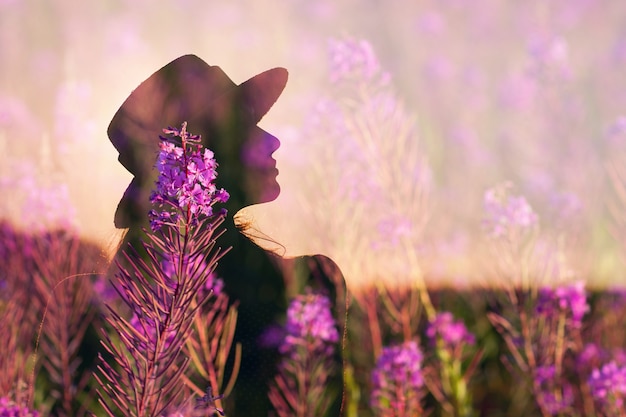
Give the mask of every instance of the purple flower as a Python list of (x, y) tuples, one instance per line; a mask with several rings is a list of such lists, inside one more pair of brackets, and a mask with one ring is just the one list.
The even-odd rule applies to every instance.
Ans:
[(538, 218), (536, 214), (523, 196), (513, 196), (509, 195), (511, 184), (507, 183), (493, 188), (486, 191), (484, 197), (484, 203), (485, 217), (484, 224), (490, 236), (497, 238), (505, 236), (512, 230), (524, 231), (533, 228), (538, 222)]
[(553, 381), (555, 377), (556, 373), (556, 369), (554, 365), (550, 365), (548, 366), (538, 366), (535, 372), (535, 379), (538, 385), (544, 385)]
[(555, 416), (563, 413), (570, 409), (574, 401), (574, 395), (572, 387), (568, 384), (563, 384), (562, 390), (558, 396), (552, 392), (544, 392), (542, 396), (542, 409), (550, 415)]
[(618, 366), (614, 360), (599, 368), (594, 369), (588, 380), (588, 383), (594, 400), (602, 407), (613, 409), (621, 409), (624, 405), (624, 400), (626, 396), (626, 366)]
[(5, 397), (0, 397), (0, 417), (39, 417), (39, 412), (30, 410), (26, 407), (20, 406), (11, 401)]
[(540, 289), (539, 294), (537, 307), (536, 309), (538, 313), (548, 317), (561, 312), (565, 313), (570, 325), (575, 328), (581, 328), (583, 316), (589, 311), (589, 306), (586, 299), (586, 292), (582, 280), (575, 283), (555, 288), (545, 287)]
[(374, 79), (377, 75), (381, 75), (383, 85), (388, 79), (388, 74), (381, 74), (381, 68), (377, 57), (370, 43), (364, 39), (358, 40), (353, 39), (337, 40), (331, 39), (329, 43), (330, 65), (330, 80), (334, 83), (347, 80), (349, 81), (354, 79), (359, 80), (370, 81)]
[(372, 374), (372, 381), (373, 387), (371, 401), (372, 408), (382, 414), (384, 410), (395, 409), (398, 416), (407, 415), (414, 415), (421, 410), (420, 400), (422, 395), (421, 390), (424, 384), (422, 369), (422, 353), (416, 341), (409, 341), (402, 345), (383, 348), (383, 352), (377, 361)]
[(594, 343), (586, 343), (583, 347), (577, 357), (577, 367), (582, 370), (587, 370), (597, 366), (600, 363), (605, 360), (606, 356), (607, 356), (605, 350), (601, 348), (601, 347)]
[[(127, 321), (110, 305), (107, 320), (119, 337), (119, 345), (107, 336), (103, 343), (119, 366), (115, 368), (100, 355), (100, 366), (96, 378), (102, 389), (100, 393), (101, 403), (109, 415), (117, 414), (112, 410), (118, 408), (131, 415), (153, 415), (171, 411), (168, 404), (178, 407), (183, 401), (185, 384), (178, 383), (189, 364), (184, 347), (201, 322), (210, 327), (209, 332), (221, 333), (219, 321), (232, 331), (235, 318), (227, 307), (229, 297), (222, 295), (215, 300), (216, 309), (211, 311), (209, 316), (198, 314), (199, 308), (212, 296), (206, 289), (222, 290), (222, 284), (212, 274), (218, 261), (227, 251), (214, 247), (224, 216), (204, 217), (211, 216), (213, 203), (225, 201), (228, 193), (216, 190), (212, 182), (216, 176), (216, 164), (210, 151), (202, 150), (199, 136), (189, 135), (184, 122), (181, 129), (165, 129), (165, 133), (175, 136), (169, 140), (162, 138), (161, 151), (156, 164), (159, 175), (150, 200), (155, 207), (150, 213), (151, 227), (159, 234), (147, 233), (141, 245), (147, 255), (146, 259), (141, 258), (135, 246), (124, 253), (128, 265), (120, 266), (112, 284), (134, 317)], [(213, 355), (219, 344), (232, 342), (217, 334), (216, 343), (207, 354), (204, 346), (202, 355)], [(207, 364), (216, 363), (211, 356)], [(205, 228), (200, 223), (205, 221), (209, 224)], [(215, 319), (217, 327), (209, 326)], [(162, 225), (170, 226), (161, 232)], [(207, 371), (211, 377), (212, 369)]]
[(334, 319), (331, 313), (331, 305), (330, 300), (326, 296), (314, 293), (308, 289), (304, 295), (298, 295), (291, 303), (287, 311), (286, 336), (283, 343), (279, 348), (280, 353), (294, 355), (297, 351), (299, 346), (308, 346), (308, 351), (323, 353), (327, 355), (331, 354), (334, 349), (335, 344), (339, 341), (339, 334), (336, 327)]
[(556, 367), (553, 365), (546, 365), (542, 366), (538, 366), (535, 371), (535, 381), (540, 391), (538, 397), (538, 401), (539, 405), (543, 411), (550, 415), (557, 415), (566, 411), (571, 407), (574, 401), (573, 391), (572, 386), (565, 382), (560, 383), (559, 376), (556, 372)]
[(278, 367), (278, 371), (270, 388), (268, 395), (277, 415), (283, 417), (302, 414), (305, 409), (307, 416), (325, 415), (332, 401), (332, 395), (328, 395), (328, 378), (338, 371), (332, 355), (340, 338), (331, 311), (331, 304), (328, 298), (307, 288), (305, 294), (299, 295), (290, 303), (287, 312), (287, 321), (284, 331), (284, 339), (277, 329), (269, 328), (259, 341), (264, 347), (272, 347), (273, 342), (278, 342), (278, 351), (284, 355)]
[(187, 125), (184, 121), (180, 130), (175, 128), (163, 129), (164, 133), (180, 138), (181, 147), (171, 138), (161, 137), (160, 152), (155, 165), (159, 173), (156, 188), (150, 196), (150, 202), (159, 209), (151, 210), (149, 214), (151, 227), (153, 231), (160, 229), (163, 224), (177, 224), (181, 221), (185, 224), (195, 224), (198, 220), (198, 216), (213, 216), (213, 204), (226, 202), (230, 196), (225, 190), (216, 188), (214, 182), (217, 177), (217, 166), (213, 152), (202, 147), (199, 136), (189, 134), (186, 129)]
[(455, 321), (451, 312), (443, 312), (436, 315), (435, 319), (430, 323), (426, 331), (426, 334), (434, 343), (439, 336), (447, 349), (453, 350), (458, 346), (464, 344), (474, 344), (475, 340), (474, 336), (467, 329), (462, 321)]

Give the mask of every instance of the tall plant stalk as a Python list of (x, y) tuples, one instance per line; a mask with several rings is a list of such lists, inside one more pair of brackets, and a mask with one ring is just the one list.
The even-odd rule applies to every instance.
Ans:
[[(156, 165), (159, 175), (155, 189), (150, 198), (155, 208), (149, 214), (152, 233), (146, 232), (146, 241), (142, 242), (145, 259), (130, 245), (124, 254), (128, 268), (118, 263), (119, 269), (113, 284), (130, 313), (131, 319), (124, 318), (121, 312), (108, 305), (110, 315), (107, 319), (119, 340), (106, 335), (103, 344), (106, 350), (114, 359), (114, 365), (102, 360), (98, 380), (102, 388), (100, 401), (110, 417), (116, 415), (115, 409), (122, 411), (126, 416), (149, 417), (187, 410), (184, 379), (189, 360), (183, 353), (185, 345), (193, 329), (194, 321), (199, 311), (212, 296), (212, 291), (204, 291), (218, 261), (227, 251), (215, 246), (220, 226), (224, 220), (225, 212), (213, 213), (213, 204), (227, 201), (229, 194), (214, 187), (217, 165), (210, 150), (202, 148), (199, 136), (189, 135), (184, 122), (181, 129), (166, 128), (163, 132), (173, 137), (161, 137), (161, 149)], [(213, 407), (214, 396), (201, 403)]]

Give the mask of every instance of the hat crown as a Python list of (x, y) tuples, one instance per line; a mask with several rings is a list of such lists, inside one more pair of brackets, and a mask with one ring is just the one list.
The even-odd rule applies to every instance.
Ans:
[(137, 155), (131, 155), (140, 152), (141, 147), (146, 146), (152, 149), (157, 149), (159, 136), (163, 127), (180, 125), (183, 121), (190, 121), (200, 119), (211, 119), (213, 115), (209, 110), (212, 104), (221, 97), (234, 92), (237, 86), (218, 66), (210, 66), (195, 55), (185, 55), (169, 63), (153, 74), (136, 88), (117, 111), (108, 128), (109, 139), (120, 153), (120, 162), (133, 173), (137, 173), (135, 164)]

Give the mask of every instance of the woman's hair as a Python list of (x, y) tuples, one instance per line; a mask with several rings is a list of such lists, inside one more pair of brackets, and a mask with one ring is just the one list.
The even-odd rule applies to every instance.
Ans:
[[(269, 252), (280, 257), (284, 256), (286, 252), (285, 246), (276, 241), (265, 233), (261, 232), (258, 228), (254, 226), (254, 221), (250, 216), (239, 211), (233, 216), (234, 224), (238, 231), (256, 245)], [(262, 246), (257, 242), (264, 242), (268, 244)]]

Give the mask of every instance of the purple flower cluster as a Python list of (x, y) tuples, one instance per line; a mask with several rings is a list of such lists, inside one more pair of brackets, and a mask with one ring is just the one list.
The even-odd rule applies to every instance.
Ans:
[(484, 224), (490, 236), (497, 238), (506, 236), (510, 230), (516, 229), (522, 231), (530, 229), (538, 223), (538, 218), (536, 214), (523, 196), (513, 196), (509, 195), (510, 183), (505, 184), (490, 189), (485, 192), (483, 203), (485, 212), (485, 217)]
[(199, 215), (213, 216), (213, 204), (226, 202), (230, 195), (223, 189), (217, 189), (214, 182), (217, 177), (217, 166), (213, 152), (202, 147), (200, 136), (189, 134), (186, 129), (188, 123), (184, 122), (180, 130), (175, 128), (163, 129), (164, 133), (180, 138), (180, 146), (171, 138), (161, 137), (160, 150), (156, 165), (159, 175), (156, 186), (150, 197), (150, 202), (156, 205), (159, 210), (151, 210), (149, 214), (151, 227), (153, 231), (159, 230), (163, 224), (177, 224), (181, 221), (185, 224), (196, 224)]
[(11, 401), (5, 397), (0, 397), (0, 417), (39, 417), (39, 412), (30, 410), (26, 407), (20, 406)]
[[(134, 246), (124, 253), (128, 266), (119, 266), (113, 285), (128, 309), (135, 315), (128, 321), (110, 305), (107, 321), (119, 338), (118, 344), (106, 333), (102, 345), (115, 358), (116, 369), (100, 355), (100, 366), (96, 378), (101, 388), (100, 402), (110, 416), (116, 415), (115, 409), (123, 410), (125, 415), (156, 415), (183, 400), (186, 384), (179, 383), (190, 362), (185, 356), (189, 354), (198, 357), (184, 348), (192, 338), (199, 320), (207, 321), (214, 319), (199, 315), (198, 310), (212, 295), (207, 289), (219, 286), (212, 275), (218, 260), (228, 251), (214, 246), (224, 215), (213, 215), (213, 204), (226, 201), (229, 195), (223, 190), (217, 190), (213, 182), (216, 178), (216, 163), (211, 152), (202, 148), (199, 136), (189, 135), (184, 122), (181, 129), (164, 129), (165, 134), (174, 135), (170, 140), (162, 138), (161, 151), (156, 166), (159, 172), (156, 188), (150, 199), (156, 209), (150, 212), (151, 228), (160, 234), (146, 233), (146, 238), (141, 244), (149, 259), (143, 260)], [(234, 332), (234, 319), (229, 316), (229, 331)], [(217, 345), (230, 342), (219, 336)], [(218, 302), (227, 303), (227, 297), (220, 297)], [(211, 223), (208, 227), (200, 227), (203, 221)], [(171, 226), (161, 231), (163, 225)], [(214, 353), (208, 351), (206, 358)]]
[(566, 412), (570, 409), (574, 402), (574, 392), (572, 386), (565, 382), (559, 381), (559, 376), (556, 372), (556, 367), (553, 365), (538, 366), (535, 372), (535, 383), (539, 388), (540, 392), (538, 396), (538, 402), (542, 410), (546, 413), (553, 416)]
[(422, 365), (423, 355), (416, 341), (409, 341), (401, 345), (383, 348), (383, 352), (377, 361), (372, 374), (372, 381), (373, 387), (371, 399), (371, 407), (381, 414), (385, 414), (385, 410), (396, 410), (398, 416), (404, 415), (409, 416), (421, 410), (421, 389), (425, 383), (422, 372)]
[(619, 366), (614, 360), (599, 368), (594, 369), (588, 381), (592, 396), (601, 407), (611, 409), (622, 410), (624, 406), (626, 397), (626, 366)]
[(577, 367), (580, 371), (590, 373), (593, 368), (597, 368), (600, 364), (605, 362), (609, 357), (608, 352), (597, 344), (595, 343), (586, 343), (579, 352), (577, 356)]
[[(339, 334), (331, 312), (331, 303), (328, 297), (306, 288), (305, 293), (297, 296), (290, 304), (287, 311), (287, 321), (284, 331), (286, 335), (278, 347), (280, 353), (284, 355), (281, 361), (268, 394), (277, 416), (282, 417), (295, 416), (310, 416), (325, 415), (333, 399), (327, 392), (329, 377), (338, 371), (332, 356), (339, 340)], [(265, 346), (271, 346), (273, 334), (267, 334), (263, 336)]]
[(314, 293), (308, 289), (305, 294), (297, 296), (291, 303), (287, 311), (286, 336), (278, 351), (291, 357), (297, 355), (298, 347), (305, 345), (310, 353), (322, 354), (326, 356), (332, 354), (339, 339), (339, 334), (333, 317), (331, 313), (331, 303), (327, 296)]
[[(329, 43), (330, 65), (330, 78), (331, 82), (335, 83), (346, 80), (357, 79), (361, 79), (367, 81), (373, 80), (381, 71), (381, 67), (377, 57), (371, 45), (368, 41), (351, 39), (339, 40), (331, 39)], [(388, 74), (382, 74), (384, 83), (388, 78)]]
[(444, 344), (446, 349), (453, 350), (457, 347), (467, 344), (473, 345), (475, 342), (475, 338), (473, 334), (469, 332), (462, 321), (455, 321), (451, 312), (440, 312), (428, 326), (426, 334), (431, 341), (436, 342), (437, 338), (441, 338)]
[(548, 317), (556, 315), (560, 313), (565, 313), (569, 324), (574, 328), (580, 328), (582, 324), (582, 320), (585, 314), (589, 311), (584, 282), (578, 281), (572, 284), (554, 288), (546, 287), (540, 289), (536, 308), (538, 313)]

